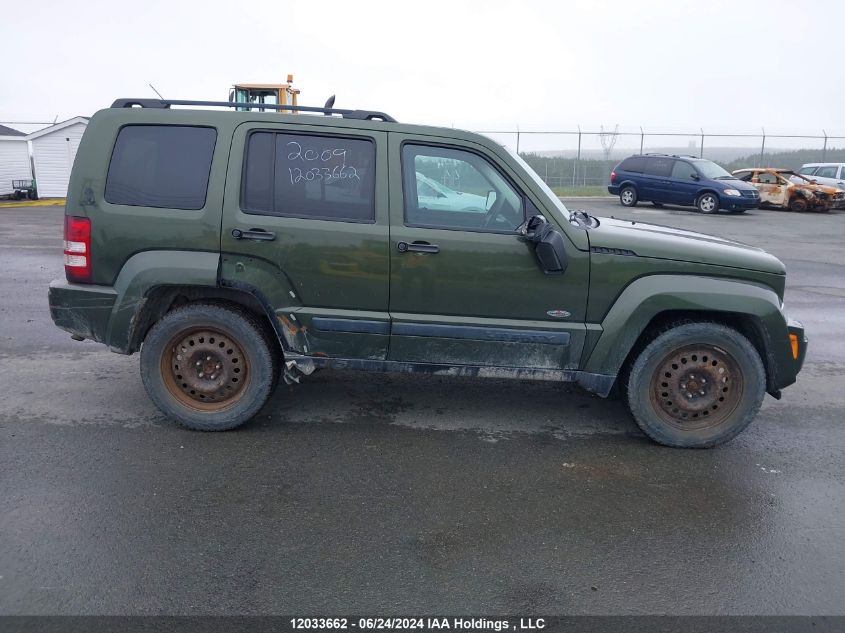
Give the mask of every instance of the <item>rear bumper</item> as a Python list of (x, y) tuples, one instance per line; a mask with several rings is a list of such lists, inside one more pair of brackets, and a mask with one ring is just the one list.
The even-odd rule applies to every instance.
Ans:
[(49, 284), (48, 298), (51, 317), (55, 325), (77, 337), (105, 343), (107, 340), (109, 325), (117, 294), (112, 287), (69, 283), (63, 279), (56, 279)]
[(618, 195), (620, 190), (620, 186), (619, 185), (609, 184), (607, 188), (609, 193), (613, 195)]

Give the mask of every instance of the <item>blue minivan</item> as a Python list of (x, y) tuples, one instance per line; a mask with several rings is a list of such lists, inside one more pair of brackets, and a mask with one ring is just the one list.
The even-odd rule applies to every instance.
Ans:
[(739, 180), (714, 162), (701, 158), (660, 154), (633, 155), (623, 161), (611, 172), (608, 190), (611, 194), (619, 195), (622, 206), (632, 207), (641, 201), (648, 201), (658, 207), (667, 204), (693, 206), (703, 213), (714, 213), (721, 209), (739, 213), (759, 207), (760, 201), (759, 191), (752, 185)]

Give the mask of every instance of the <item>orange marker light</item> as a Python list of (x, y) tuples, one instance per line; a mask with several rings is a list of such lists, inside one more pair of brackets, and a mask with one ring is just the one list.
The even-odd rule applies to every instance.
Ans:
[(793, 358), (797, 361), (799, 354), (799, 347), (798, 338), (796, 334), (789, 334), (789, 336)]

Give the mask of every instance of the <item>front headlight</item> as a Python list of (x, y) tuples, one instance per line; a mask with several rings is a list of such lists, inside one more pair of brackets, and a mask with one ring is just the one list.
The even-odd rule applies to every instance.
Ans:
[(737, 197), (742, 195), (741, 194), (738, 190), (734, 189), (725, 189), (724, 191), (725, 195)]

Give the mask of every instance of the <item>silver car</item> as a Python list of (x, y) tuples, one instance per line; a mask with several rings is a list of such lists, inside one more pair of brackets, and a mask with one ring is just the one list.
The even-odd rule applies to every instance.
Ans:
[(799, 174), (816, 181), (819, 184), (831, 186), (841, 189), (845, 189), (845, 163), (808, 163), (803, 165), (798, 171)]

